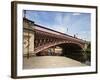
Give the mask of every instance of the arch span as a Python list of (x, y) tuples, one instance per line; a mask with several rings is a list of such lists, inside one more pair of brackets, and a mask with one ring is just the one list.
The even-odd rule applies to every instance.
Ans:
[[(54, 45), (53, 42), (51, 46), (49, 43), (47, 47), (46, 44), (43, 48), (43, 46), (40, 47), (42, 48), (38, 50), (36, 54), (40, 55), (38, 54), (43, 55), (45, 55), (43, 56), (48, 55), (42, 52), (45, 50), (51, 48), (55, 46), (58, 46), (62, 48), (62, 54), (60, 54), (60, 56), (65, 56), (76, 60), (82, 62), (84, 62), (85, 58), (84, 60), (84, 55), (82, 53), (82, 48), (83, 50), (82, 46), (73, 42), (72, 43), (66, 42), (58, 42), (60, 43), (55, 43)], [(55, 55), (56, 55), (56, 53), (52, 54)], [(57, 54), (59, 55), (59, 53)], [(49, 53), (48, 54), (49, 56)]]
[(48, 48), (59, 45), (67, 44), (71, 44), (76, 45), (74, 44), (78, 45), (82, 50), (83, 46), (83, 45), (80, 44), (75, 42), (67, 41), (58, 41), (56, 42), (50, 42), (48, 43), (35, 48), (35, 51), (33, 52), (37, 53), (42, 51)]

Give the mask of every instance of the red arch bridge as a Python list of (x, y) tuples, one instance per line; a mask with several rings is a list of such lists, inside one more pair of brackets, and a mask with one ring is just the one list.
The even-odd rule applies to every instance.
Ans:
[(58, 55), (65, 56), (78, 60), (82, 60), (82, 58), (83, 58), (85, 54), (83, 54), (84, 49), (87, 47), (86, 41), (85, 41), (74, 36), (69, 36), (71, 35), (66, 34), (50, 29), (44, 27), (36, 24), (32, 21), (25, 18), (23, 20), (24, 25), (23, 25), (24, 27), (23, 28), (24, 36), (23, 34), (24, 38), (24, 55), (28, 57), (31, 56), (37, 56), (35, 55), (39, 56), (52, 55)]

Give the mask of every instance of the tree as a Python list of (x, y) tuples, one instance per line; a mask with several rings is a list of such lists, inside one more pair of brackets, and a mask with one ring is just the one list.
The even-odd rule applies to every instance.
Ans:
[(85, 43), (87, 44), (87, 46), (83, 51), (84, 56), (85, 54), (86, 60), (87, 61), (91, 61), (91, 43), (89, 42)]

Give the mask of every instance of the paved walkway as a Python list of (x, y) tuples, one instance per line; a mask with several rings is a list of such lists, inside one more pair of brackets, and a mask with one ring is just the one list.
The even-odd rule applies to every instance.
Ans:
[(39, 68), (52, 68), (65, 67), (71, 67), (82, 66), (86, 66), (86, 65), (72, 59), (60, 56), (39, 56), (35, 57), (30, 57), (28, 60), (25, 56), (24, 59), (23, 64), (24, 62), (23, 67), (24, 69), (28, 69)]

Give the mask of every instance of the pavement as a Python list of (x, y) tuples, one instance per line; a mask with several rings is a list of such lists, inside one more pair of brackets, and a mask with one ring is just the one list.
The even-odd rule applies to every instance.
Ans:
[(66, 57), (60, 56), (33, 56), (35, 57), (31, 57), (28, 59), (25, 57), (24, 56), (23, 63), (23, 69), (28, 69), (41, 68), (59, 68), (62, 67), (60, 68), (65, 67), (72, 67), (83, 66), (87, 66), (87, 65), (72, 59)]

